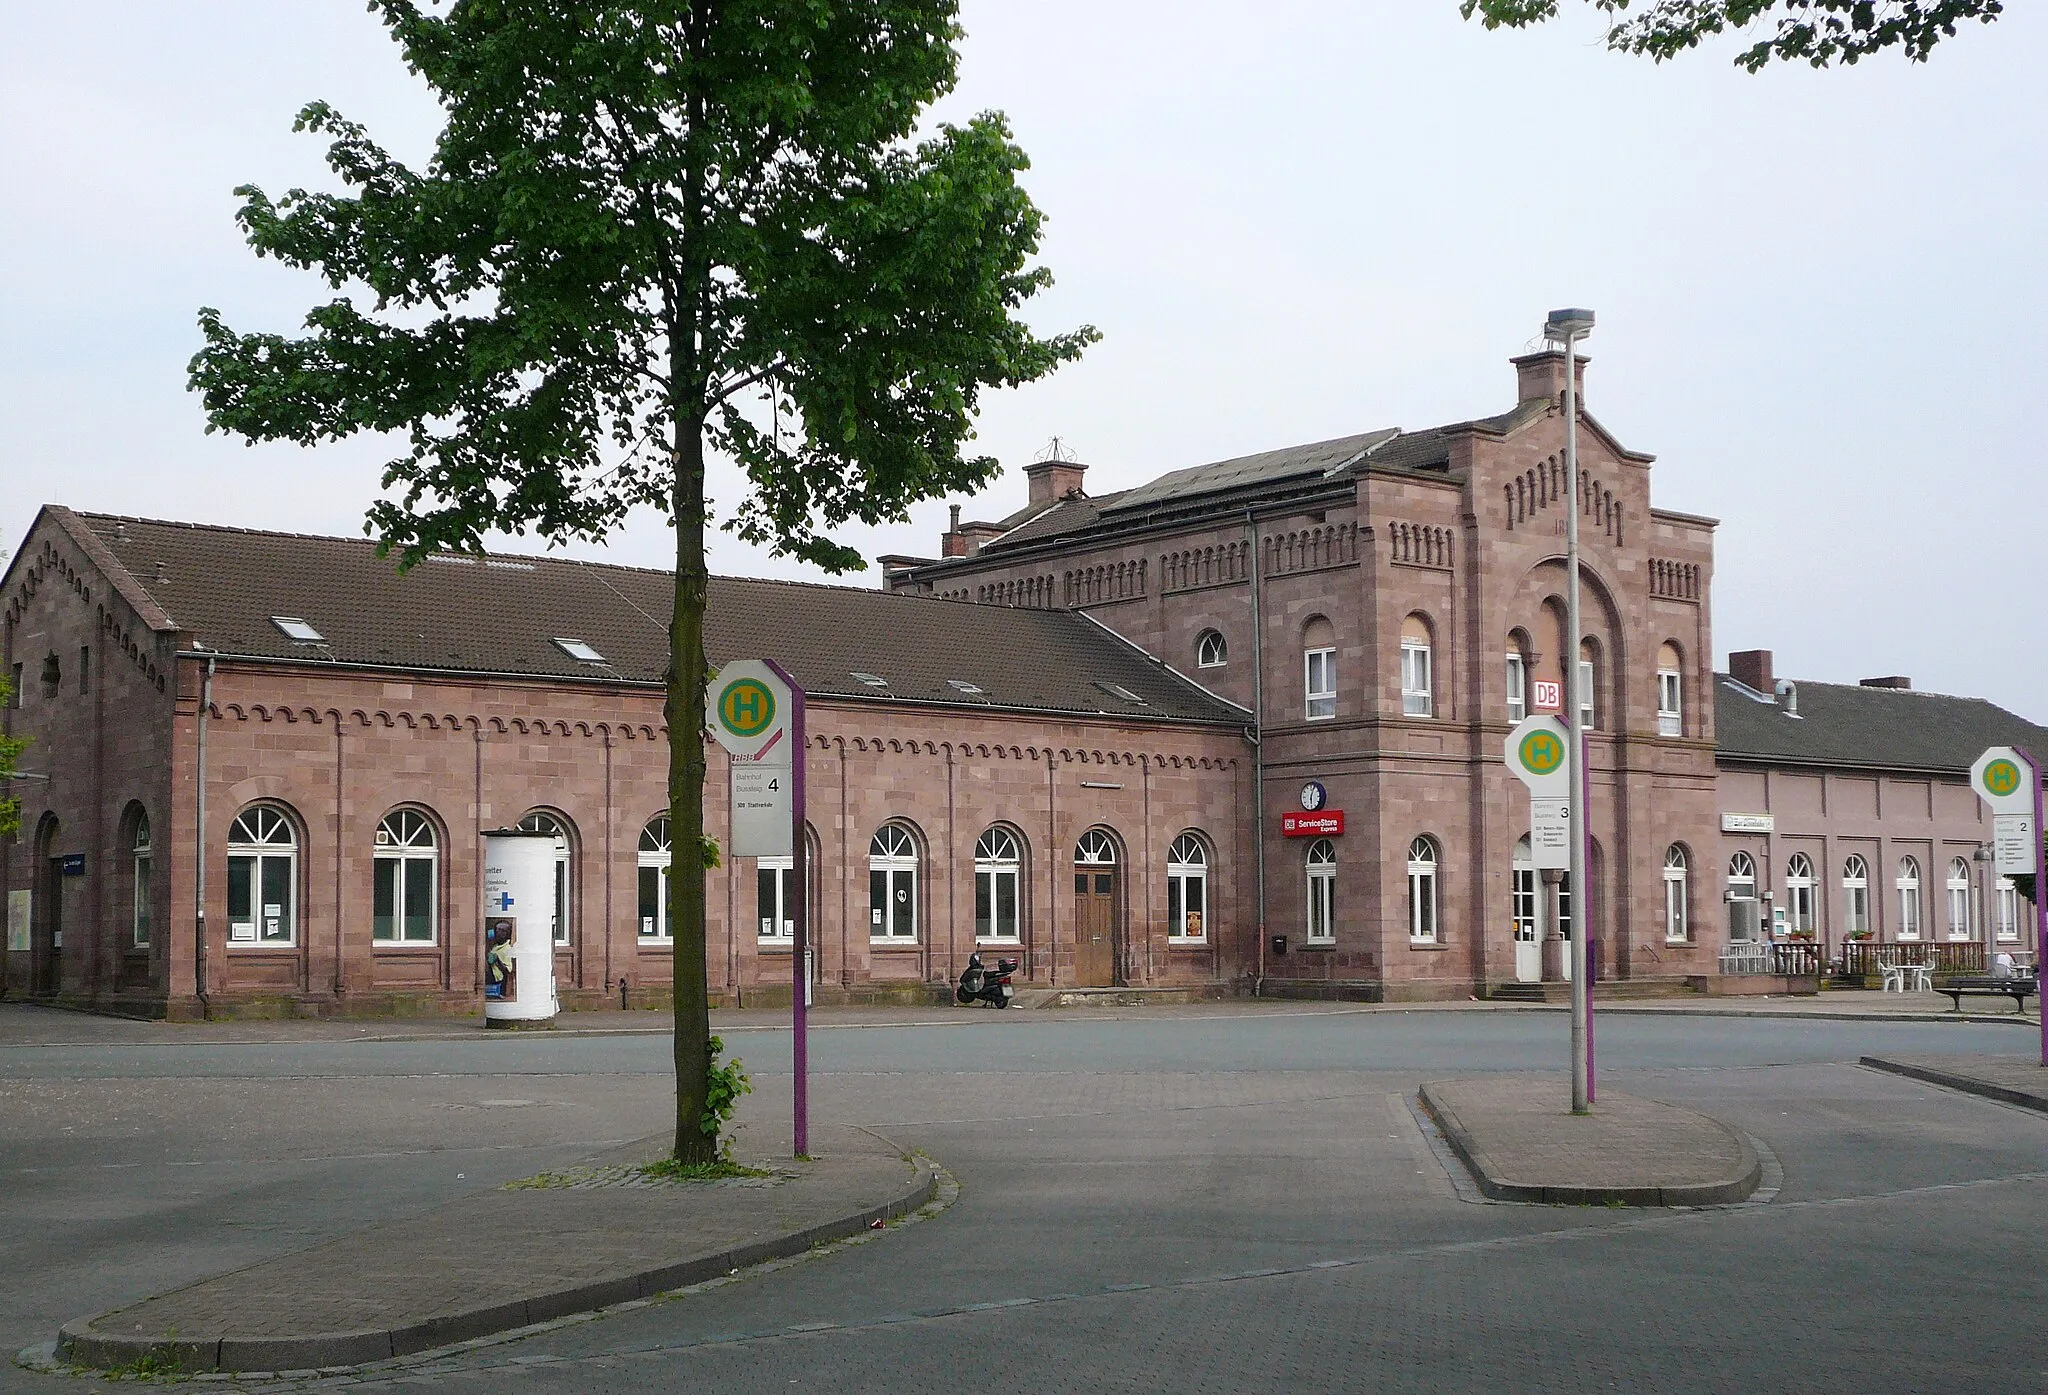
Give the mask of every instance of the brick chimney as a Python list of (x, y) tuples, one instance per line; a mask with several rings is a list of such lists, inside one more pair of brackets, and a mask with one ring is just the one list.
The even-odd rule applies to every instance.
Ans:
[(1076, 461), (1059, 459), (1045, 459), (1024, 466), (1029, 488), (1028, 502), (1033, 507), (1041, 507), (1073, 494), (1081, 494), (1083, 477), (1088, 467)]
[[(1560, 398), (1564, 390), (1564, 354), (1562, 349), (1548, 348), (1510, 359), (1517, 373), (1517, 402), (1525, 402), (1534, 399), (1554, 400)], [(1580, 403), (1584, 404), (1586, 356), (1579, 354), (1576, 358), (1577, 391)]]
[(1774, 696), (1773, 651), (1760, 649), (1750, 651), (1732, 652), (1729, 656), (1729, 672), (1731, 677), (1756, 692), (1768, 696)]
[(966, 541), (961, 531), (961, 505), (950, 505), (950, 520), (948, 530), (941, 535), (941, 556), (947, 558), (967, 555)]

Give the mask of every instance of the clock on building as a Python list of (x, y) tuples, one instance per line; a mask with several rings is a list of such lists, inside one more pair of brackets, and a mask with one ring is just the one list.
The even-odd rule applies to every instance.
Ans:
[(1308, 781), (1302, 788), (1300, 794), (1300, 804), (1305, 811), (1313, 812), (1322, 809), (1327, 802), (1327, 790), (1320, 782)]

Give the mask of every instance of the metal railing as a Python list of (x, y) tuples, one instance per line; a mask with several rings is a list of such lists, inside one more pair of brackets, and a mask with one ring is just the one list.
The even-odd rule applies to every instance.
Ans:
[(1885, 968), (1903, 965), (1929, 965), (1935, 973), (1983, 973), (1986, 969), (1985, 945), (1980, 941), (1906, 942), (1849, 941), (1840, 946), (1841, 966), (1845, 974), (1860, 977), (1879, 976)]

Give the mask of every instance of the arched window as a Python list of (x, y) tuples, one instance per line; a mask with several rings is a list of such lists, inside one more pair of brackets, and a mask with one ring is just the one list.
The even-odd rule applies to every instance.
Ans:
[(1948, 900), (1948, 936), (1950, 940), (1967, 940), (1973, 937), (1972, 893), (1971, 874), (1968, 861), (1960, 856), (1951, 860), (1947, 882)]
[(1518, 629), (1510, 633), (1505, 659), (1505, 685), (1507, 718), (1512, 723), (1518, 723), (1528, 716), (1528, 643), (1525, 633)]
[(1867, 863), (1862, 856), (1852, 854), (1845, 859), (1843, 874), (1844, 906), (1844, 935), (1857, 938), (1866, 937), (1870, 934), (1869, 878)]
[(1786, 873), (1788, 928), (1794, 934), (1811, 936), (1816, 926), (1815, 903), (1815, 879), (1812, 861), (1804, 853), (1794, 853), (1788, 861)]
[(1683, 735), (1682, 686), (1682, 658), (1676, 645), (1668, 641), (1660, 646), (1658, 655), (1657, 692), (1658, 731), (1661, 736), (1675, 737)]
[(1337, 709), (1337, 682), (1335, 668), (1334, 628), (1326, 618), (1318, 616), (1309, 621), (1303, 630), (1305, 698), (1305, 717), (1309, 720), (1334, 719)]
[(1740, 900), (1756, 899), (1756, 874), (1754, 858), (1747, 851), (1737, 850), (1730, 858), (1727, 875), (1728, 889), (1731, 899)]
[(1075, 859), (1076, 865), (1114, 866), (1117, 860), (1115, 844), (1108, 834), (1099, 829), (1093, 829), (1084, 834), (1077, 845)]
[(1182, 833), (1171, 845), (1167, 860), (1168, 938), (1177, 942), (1200, 942), (1206, 937), (1208, 855), (1202, 839), (1193, 833)]
[(1021, 938), (1020, 898), (1021, 866), (1021, 846), (1016, 836), (1006, 828), (994, 827), (982, 833), (975, 846), (975, 893), (976, 939), (1015, 942)]
[(153, 860), (150, 823), (145, 812), (138, 809), (136, 813), (131, 851), (131, 931), (133, 948), (147, 949), (151, 942), (152, 885)]
[(548, 810), (534, 810), (526, 814), (517, 825), (520, 830), (550, 834), (554, 839), (555, 864), (553, 918), (553, 942), (558, 946), (569, 945), (571, 938), (572, 889), (572, 846), (569, 826), (565, 819)]
[(1410, 615), (1403, 623), (1400, 651), (1400, 674), (1403, 715), (1425, 718), (1434, 715), (1433, 688), (1433, 650), (1430, 630), (1427, 621), (1421, 615)]
[(1325, 838), (1314, 841), (1306, 853), (1305, 864), (1307, 898), (1306, 939), (1310, 944), (1334, 942), (1334, 893), (1337, 865), (1334, 840)]
[(1901, 859), (1895, 883), (1898, 899), (1900, 916), (1896, 936), (1901, 941), (1918, 941), (1921, 937), (1922, 892), (1920, 868), (1915, 858), (1909, 856)]
[(399, 809), (386, 816), (377, 828), (373, 861), (373, 941), (382, 943), (433, 944), (436, 934), (437, 842), (432, 822), (417, 810)]
[(911, 832), (901, 824), (889, 823), (878, 829), (871, 842), (869, 858), (870, 882), (870, 938), (897, 943), (914, 943), (917, 935), (917, 848)]
[(1197, 663), (1199, 667), (1208, 668), (1225, 666), (1228, 661), (1227, 643), (1219, 631), (1211, 629), (1201, 632), (1197, 642)]
[(1430, 837), (1420, 836), (1413, 841), (1408, 852), (1408, 881), (1411, 943), (1435, 943), (1438, 938), (1439, 917), (1438, 884), (1438, 850)]
[(637, 892), (638, 938), (643, 941), (665, 941), (671, 938), (672, 893), (668, 882), (672, 858), (670, 819), (667, 813), (657, 815), (645, 825), (639, 837), (637, 856)]
[(298, 843), (292, 821), (280, 807), (259, 804), (243, 812), (234, 821), (228, 833), (228, 940), (231, 947), (262, 946), (292, 946), (295, 942)]
[(1530, 835), (1524, 834), (1514, 846), (1511, 861), (1511, 912), (1514, 939), (1518, 942), (1535, 942), (1538, 935), (1538, 876), (1534, 867)]
[(1995, 934), (1998, 941), (2017, 941), (2021, 940), (2019, 905), (2019, 895), (2014, 881), (2008, 877), (1999, 877), (1996, 884), (1996, 903)]
[(1599, 714), (1597, 699), (1599, 678), (1598, 665), (1598, 647), (1591, 638), (1582, 640), (1576, 678), (1574, 696), (1580, 711), (1580, 723), (1583, 730), (1597, 730)]
[(1682, 846), (1674, 844), (1668, 848), (1664, 859), (1663, 874), (1665, 927), (1667, 943), (1681, 943), (1689, 940), (1689, 870), (1687, 854)]

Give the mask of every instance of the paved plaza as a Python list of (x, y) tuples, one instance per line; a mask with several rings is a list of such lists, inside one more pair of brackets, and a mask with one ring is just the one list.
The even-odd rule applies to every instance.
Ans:
[[(1423, 1083), (1457, 1079), (1563, 1100), (1563, 1016), (1491, 1009), (1398, 1011), (1221, 1003), (1112, 1012), (829, 1014), (812, 1042), (815, 1127), (863, 1130), (936, 1160), (958, 1198), (925, 1219), (669, 1298), (403, 1365), (230, 1384), (256, 1390), (403, 1388), (427, 1391), (883, 1390), (1921, 1390), (2039, 1391), (2045, 1376), (2034, 1320), (2048, 1289), (2027, 1247), (2048, 1193), (2048, 1119), (2035, 1111), (1859, 1065), (1862, 1057), (1982, 1059), (2002, 1079), (2036, 1056), (2037, 1028), (1864, 1013), (1853, 1020), (1612, 1013), (1601, 1021), (1602, 1088), (1720, 1120), (1760, 1147), (1772, 1176), (1749, 1203), (1689, 1210), (1509, 1204), (1478, 1196), (1416, 1103)], [(500, 1037), (452, 1023), (143, 1025), (0, 1005), (0, 1186), (9, 1282), (0, 1288), (0, 1339), (11, 1352), (49, 1343), (62, 1323), (452, 1205), (484, 1208), (504, 1183), (618, 1154), (658, 1130), (670, 1112), (669, 1040), (642, 1014), (588, 1020), (599, 1032)], [(768, 1015), (719, 1024), (756, 1078), (741, 1143), (764, 1157), (788, 1147), (788, 1040)], [(7, 1367), (0, 1389), (66, 1393), (134, 1386)]]

